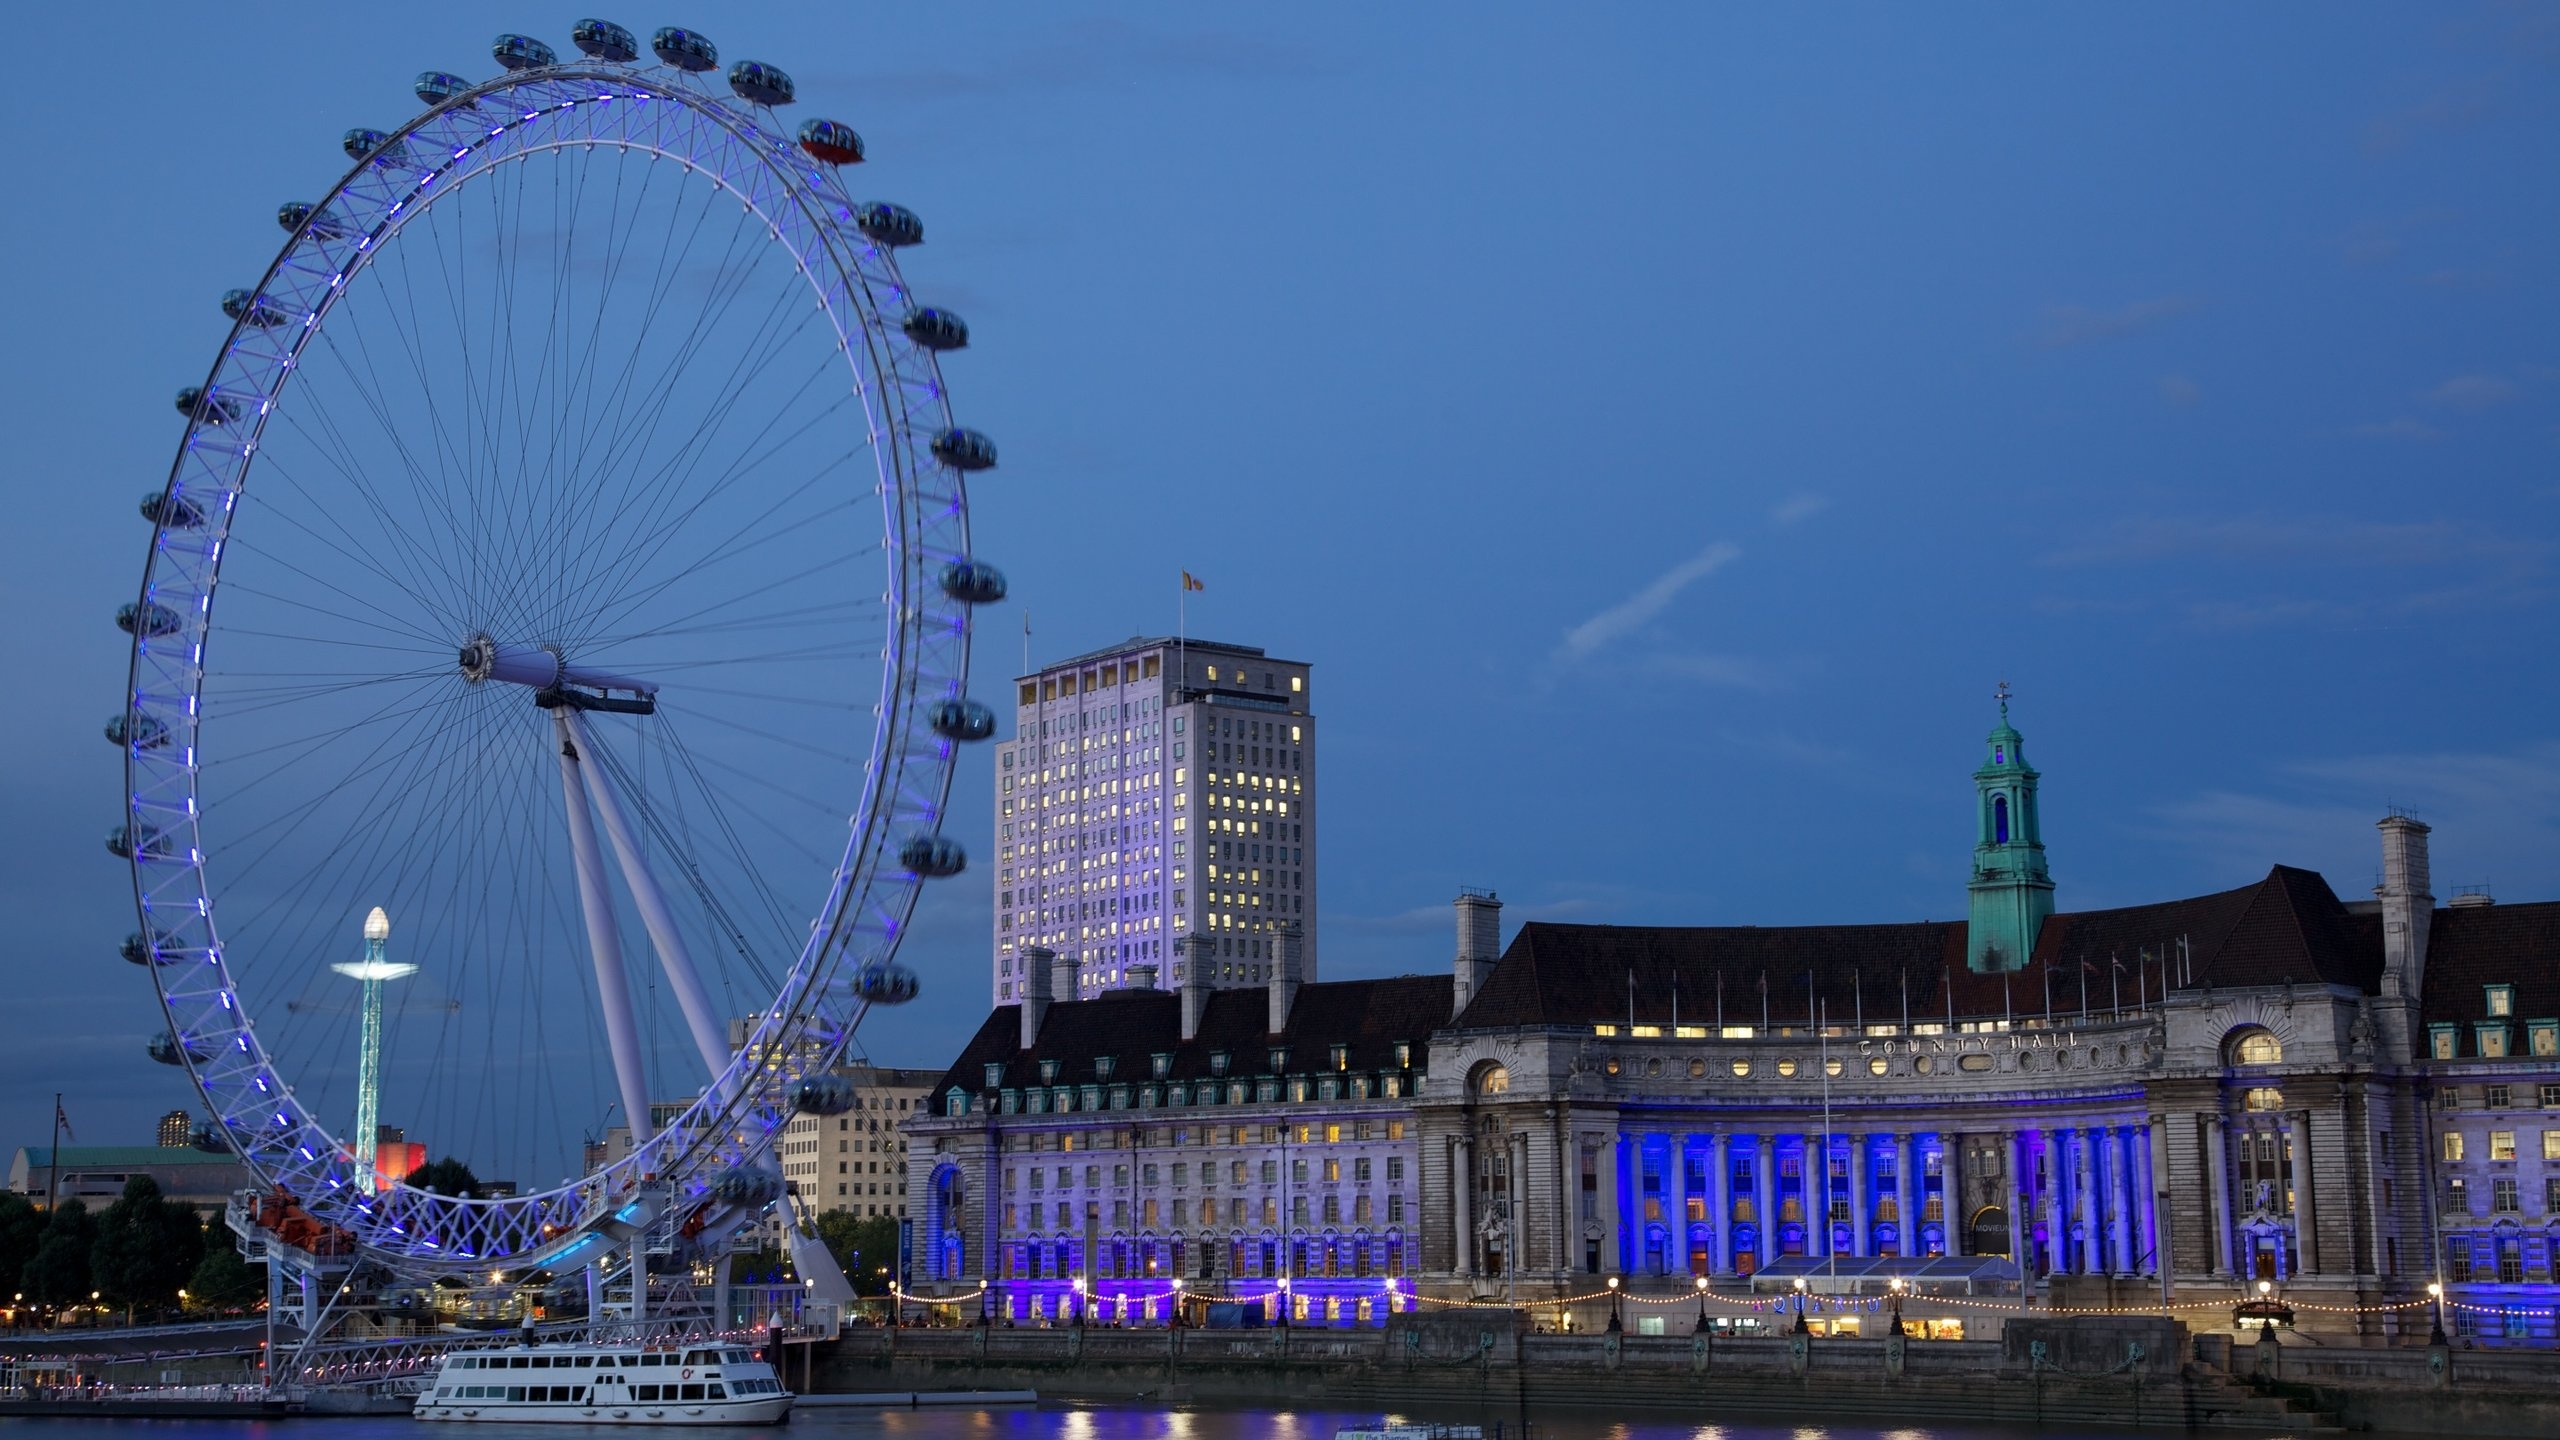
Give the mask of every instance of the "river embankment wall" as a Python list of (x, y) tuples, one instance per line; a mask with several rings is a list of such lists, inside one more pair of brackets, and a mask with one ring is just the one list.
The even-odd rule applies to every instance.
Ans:
[(2368, 1350), (2196, 1343), (2176, 1321), (2142, 1318), (2016, 1323), (1997, 1341), (1530, 1333), (1501, 1316), (1404, 1316), (1383, 1330), (947, 1329), (853, 1329), (802, 1358), (809, 1387), (821, 1393), (1030, 1388), (1046, 1399), (1165, 1404), (1322, 1404), (1498, 1418), (1569, 1407), (1711, 1418), (1746, 1413), (1904, 1424), (1924, 1420), (2294, 1432), (2369, 1428), (2411, 1434), (2538, 1437), (2560, 1434), (2560, 1356), (2440, 1351)]

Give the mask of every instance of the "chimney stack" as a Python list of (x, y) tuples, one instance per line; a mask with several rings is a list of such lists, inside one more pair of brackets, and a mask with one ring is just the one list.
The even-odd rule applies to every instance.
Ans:
[(1125, 988), (1152, 990), (1157, 988), (1157, 966), (1151, 963), (1131, 963), (1125, 969)]
[(2383, 906), (2386, 990), (2415, 1000), (2421, 997), (2433, 910), (2427, 825), (2410, 816), (2393, 814), (2378, 822), (2383, 844), (2383, 876), (2374, 893)]
[(1494, 891), (1462, 888), (1455, 900), (1457, 945), (1455, 955), (1452, 1020), (1462, 1015), (1485, 984), (1499, 955), (1500, 913), (1502, 905)]
[(1300, 982), (1302, 932), (1292, 923), (1283, 927), (1274, 939), (1274, 959), (1269, 986), (1269, 1033), (1276, 1035), (1284, 1031)]
[(1177, 942), (1177, 951), (1182, 957), (1177, 978), (1181, 1001), (1180, 1040), (1187, 1043), (1196, 1038), (1210, 993), (1210, 956), (1215, 942), (1205, 935), (1193, 934)]
[(1019, 1049), (1028, 1050), (1033, 1047), (1052, 999), (1052, 965), (1057, 956), (1045, 947), (1026, 946), (1019, 953), (1021, 1003), (1019, 1019)]
[(1052, 954), (1050, 986), (1052, 999), (1061, 1002), (1080, 999), (1078, 963), (1070, 954)]

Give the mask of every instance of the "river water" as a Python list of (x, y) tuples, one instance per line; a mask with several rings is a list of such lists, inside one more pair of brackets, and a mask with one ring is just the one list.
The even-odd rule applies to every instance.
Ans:
[[(0, 1420), (0, 1440), (570, 1440), (659, 1433), (741, 1440), (788, 1435), (794, 1440), (1331, 1440), (1340, 1426), (1377, 1423), (1382, 1413), (1369, 1410), (1253, 1409), (1162, 1410), (1064, 1405), (989, 1409), (802, 1412), (786, 1428), (686, 1427), (672, 1431), (539, 1424), (424, 1424), (404, 1418), (260, 1421), (209, 1421), (16, 1418)], [(1503, 1440), (2123, 1440), (2124, 1431), (2052, 1426), (2040, 1429), (1934, 1425), (1892, 1428), (1760, 1423), (1714, 1423), (1664, 1418), (1602, 1419), (1583, 1412), (1533, 1413), (1525, 1437), (1519, 1415), (1417, 1414), (1403, 1418), (1482, 1424), (1490, 1438), (1499, 1422)], [(2253, 1440), (2252, 1432), (2231, 1432), (2230, 1440)]]

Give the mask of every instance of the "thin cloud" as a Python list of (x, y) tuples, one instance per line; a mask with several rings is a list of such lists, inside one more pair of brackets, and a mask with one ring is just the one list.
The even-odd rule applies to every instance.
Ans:
[(2486, 374), (2470, 374), (2450, 378), (2433, 388), (2423, 397), (2428, 404), (2467, 413), (2478, 413), (2512, 401), (2521, 393), (2519, 386), (2503, 377)]
[(1569, 661), (1583, 660), (1610, 642), (1635, 630), (1664, 611), (1687, 587), (1725, 567), (1741, 555), (1738, 546), (1721, 540), (1706, 547), (1702, 552), (1659, 576), (1625, 600), (1602, 611), (1566, 632), (1557, 657)]
[(2029, 339), (2040, 349), (2060, 349), (2120, 338), (2144, 331), (2197, 308), (2199, 302), (2190, 296), (2171, 296), (2134, 302), (2115, 309), (2101, 310), (2078, 305), (2047, 306), (2040, 325)]
[(1767, 663), (1749, 657), (1711, 654), (1672, 654), (1655, 657), (1645, 663), (1645, 668), (1670, 677), (1696, 681), (1718, 687), (1760, 693), (1768, 693), (1790, 688), (1794, 678)]
[(2402, 441), (2423, 441), (2438, 438), (2440, 432), (2434, 427), (2412, 417), (2402, 416), (2387, 421), (2362, 424), (2352, 427), (2348, 433), (2357, 438)]
[[(2208, 789), (2154, 808), (2155, 832), (2184, 846), (2200, 846), (2235, 879), (2247, 878), (2271, 863), (2292, 863), (2320, 870), (2344, 898), (2353, 899), (2372, 878), (2380, 855), (2373, 824), (2392, 807), (2413, 807), (2434, 829), (2436, 888), (2441, 901), (2454, 885), (2544, 874), (2560, 861), (2560, 830), (2551, 817), (2560, 811), (2560, 743), (2545, 742), (2506, 751), (2387, 753), (2303, 761), (2277, 768), (2259, 787)], [(2486, 872), (2493, 861), (2504, 874)]]
[(2173, 374), (2162, 377), (2158, 382), (2158, 392), (2163, 402), (2173, 408), (2186, 409), (2194, 407), (2201, 400), (2201, 390), (2195, 381), (2183, 375)]
[(1773, 525), (1782, 528), (1793, 526), (1830, 508), (1832, 502), (1828, 497), (1808, 492), (1801, 492), (1781, 502), (1770, 511), (1770, 520)]

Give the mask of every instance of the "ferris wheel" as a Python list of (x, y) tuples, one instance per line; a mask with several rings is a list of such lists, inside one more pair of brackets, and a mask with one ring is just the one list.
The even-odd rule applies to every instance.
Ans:
[[(127, 811), (107, 846), (130, 864), (140, 927), (124, 954), (151, 973), (166, 1016), (151, 1053), (193, 1077), (221, 1145), (337, 1242), (411, 1272), (575, 1262), (671, 1205), (753, 1212), (781, 1189), (766, 1153), (791, 1115), (851, 1105), (832, 1067), (870, 1006), (912, 998), (918, 982), (895, 958), (923, 884), (966, 863), (940, 826), (957, 746), (992, 734), (993, 712), (966, 694), (971, 607), (1004, 598), (1004, 577), (970, 553), (966, 477), (996, 463), (992, 441), (953, 422), (940, 361), (969, 340), (960, 317), (912, 297), (897, 257), (924, 237), (914, 213), (845, 190), (863, 141), (832, 119), (784, 128), (791, 77), (675, 27), (650, 39), (589, 19), (565, 59), (534, 37), (499, 36), (495, 79), (422, 74), (415, 119), (343, 137), (351, 168), (321, 197), (277, 213), (289, 238), (256, 282), (221, 298), (230, 326), (206, 379), (177, 397), (186, 424), (168, 480), (141, 502), (152, 535), (138, 598), (117, 616), (132, 641), (128, 701), (107, 729), (124, 754)], [(378, 1124), (513, 1184), (502, 1198), (449, 1197), (400, 1183)], [(620, 1154), (596, 1143), (610, 1122), (630, 1137)]]

